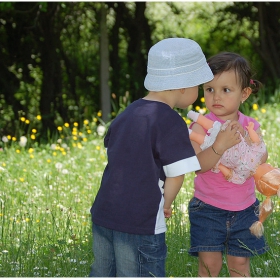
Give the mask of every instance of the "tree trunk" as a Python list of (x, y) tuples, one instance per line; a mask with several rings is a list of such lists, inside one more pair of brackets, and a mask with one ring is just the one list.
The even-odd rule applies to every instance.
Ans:
[(41, 31), (43, 36), (43, 40), (41, 43), (41, 63), (43, 76), (42, 83), (40, 105), (39, 105), (42, 118), (42, 125), (43, 127), (42, 136), (45, 140), (53, 132), (56, 130), (55, 123), (55, 105), (56, 89), (61, 88), (55, 84), (61, 82), (56, 78), (56, 74), (60, 67), (59, 60), (56, 49), (58, 45), (57, 40), (59, 40), (59, 35), (55, 29), (55, 19), (56, 13), (59, 3), (49, 2), (47, 6), (47, 11), (41, 15)]
[(100, 77), (101, 97), (101, 101), (102, 119), (105, 123), (109, 121), (110, 120), (111, 108), (110, 100), (111, 100), (110, 96), (109, 77), (109, 44), (108, 40), (107, 21), (106, 19), (107, 15), (107, 9), (106, 5), (102, 2), (101, 6), (100, 31)]

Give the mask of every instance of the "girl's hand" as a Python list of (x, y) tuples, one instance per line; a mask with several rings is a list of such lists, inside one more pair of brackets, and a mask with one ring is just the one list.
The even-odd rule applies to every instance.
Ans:
[[(222, 154), (228, 149), (237, 144), (241, 142), (241, 136), (240, 138), (241, 129), (241, 125), (236, 121), (231, 121), (225, 130), (219, 132), (215, 141), (213, 145), (215, 146), (215, 150)], [(242, 127), (242, 131), (244, 134), (244, 131)]]
[(243, 137), (245, 136), (245, 132), (243, 127), (242, 126), (239, 122), (233, 121), (235, 122), (230, 122), (232, 123), (232, 127), (237, 127), (237, 131), (239, 131)]

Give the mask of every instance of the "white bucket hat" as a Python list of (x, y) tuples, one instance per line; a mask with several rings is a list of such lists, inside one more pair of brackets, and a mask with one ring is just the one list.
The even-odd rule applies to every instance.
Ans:
[(183, 38), (168, 38), (159, 42), (152, 47), (151, 48), (148, 54), (148, 59), (147, 74), (144, 83), (145, 88), (150, 91), (159, 91), (193, 87), (202, 84), (211, 80), (214, 78), (213, 74), (208, 65), (205, 57), (200, 46), (194, 40)]

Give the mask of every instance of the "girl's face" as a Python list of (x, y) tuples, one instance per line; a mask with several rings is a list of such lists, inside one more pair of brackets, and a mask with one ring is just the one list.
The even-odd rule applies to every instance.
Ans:
[(238, 120), (238, 112), (241, 102), (246, 100), (249, 96), (251, 92), (250, 87), (246, 88), (242, 90), (237, 77), (235, 71), (231, 70), (215, 75), (213, 80), (203, 85), (206, 107), (213, 113), (222, 120)]

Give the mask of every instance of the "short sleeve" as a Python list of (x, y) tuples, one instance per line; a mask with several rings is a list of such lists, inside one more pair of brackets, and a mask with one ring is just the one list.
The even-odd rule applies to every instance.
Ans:
[(184, 122), (183, 124), (176, 125), (176, 126), (172, 128), (160, 142), (159, 147), (159, 153), (160, 157), (166, 177), (174, 177), (195, 171), (200, 170), (201, 168), (190, 141), (189, 136), (188, 129)]

